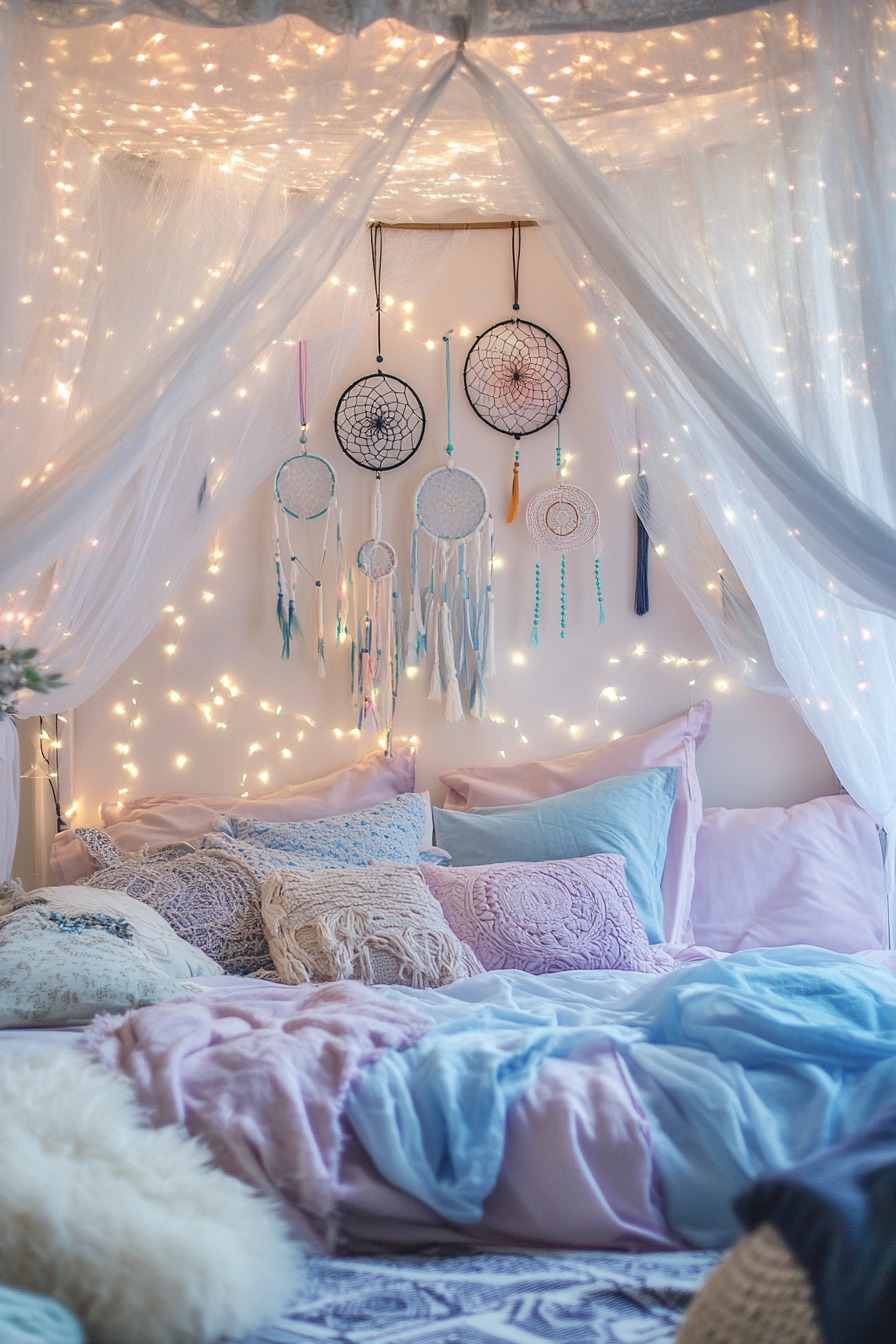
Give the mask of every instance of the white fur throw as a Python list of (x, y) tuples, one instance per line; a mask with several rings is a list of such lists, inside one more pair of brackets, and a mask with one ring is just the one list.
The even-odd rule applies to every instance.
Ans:
[(367, 983), (397, 982), (417, 988), (438, 987), (483, 971), (474, 951), (453, 933), (418, 869), (392, 864), (378, 864), (373, 866), (311, 872), (283, 870), (265, 881), (261, 894), (261, 909), (272, 958), (283, 984), (358, 978)]
[(80, 1318), (92, 1344), (209, 1344), (222, 1338), (242, 1338), (279, 1314), (296, 1285), (296, 1253), (271, 1207), (237, 1180), (209, 1166), (207, 1150), (177, 1127), (145, 1129), (127, 1081), (88, 1059), (77, 1048), (0, 1058), (0, 1276), (5, 1283), (56, 1298)]

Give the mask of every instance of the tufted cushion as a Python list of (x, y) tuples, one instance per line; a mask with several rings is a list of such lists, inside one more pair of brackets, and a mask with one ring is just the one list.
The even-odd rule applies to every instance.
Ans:
[(258, 883), (254, 876), (238, 858), (213, 851), (188, 852), (172, 859), (156, 855), (131, 859), (115, 849), (104, 835), (98, 843), (94, 838), (100, 834), (81, 827), (76, 833), (93, 853), (101, 854), (107, 865), (77, 885), (121, 891), (156, 910), (182, 939), (201, 950), (229, 974), (247, 975), (262, 971), (273, 971), (258, 905)]
[(419, 988), (438, 987), (483, 970), (472, 950), (457, 938), (417, 869), (391, 864), (371, 866), (313, 872), (285, 871), (268, 879), (261, 890), (261, 907), (275, 965), (283, 983), (344, 979), (361, 979), (368, 983), (401, 983)]
[(599, 854), (584, 858), (533, 863), (506, 863), (463, 868), (422, 869), (428, 886), (439, 901), (453, 931), (473, 948), (486, 970), (516, 969), (538, 974), (575, 969), (616, 969), (657, 973), (673, 967), (668, 955), (650, 946), (626, 885), (624, 857), (614, 854)]

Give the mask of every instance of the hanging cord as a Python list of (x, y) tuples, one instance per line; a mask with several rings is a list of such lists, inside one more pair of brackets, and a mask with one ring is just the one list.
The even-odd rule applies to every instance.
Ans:
[(511, 238), (513, 285), (513, 311), (518, 312), (520, 308), (519, 299), (519, 275), (521, 251), (522, 227), (521, 222), (517, 221), (511, 224)]
[(300, 441), (303, 453), (306, 452), (307, 434), (307, 342), (303, 340), (298, 343), (297, 364), (298, 397), (299, 403), (299, 413), (301, 430)]
[(383, 361), (381, 341), (382, 333), (381, 329), (382, 307), (382, 275), (383, 247), (382, 228), (379, 223), (371, 224), (370, 233), (371, 257), (374, 289), (376, 301), (377, 331), (377, 353), (376, 362), (380, 365)]
[(446, 369), (446, 394), (447, 416), (447, 445), (446, 450), (448, 458), (448, 466), (451, 467), (453, 451), (451, 416), (451, 373), (450, 350), (450, 332), (442, 337), (445, 347)]
[[(519, 276), (521, 253), (522, 226), (519, 220), (511, 223), (511, 250), (513, 285), (513, 311), (518, 312), (520, 308), (519, 299)], [(507, 519), (509, 525), (515, 521), (518, 511), (520, 494), (519, 477), (520, 449), (520, 436), (515, 434), (516, 444), (513, 469), (511, 496)]]
[[(44, 751), (45, 733), (43, 716), (39, 717), (39, 736), (38, 740), (40, 753), (47, 768), (47, 778), (52, 794), (56, 819), (56, 829), (58, 833), (68, 828), (62, 817), (58, 783), (59, 747), (51, 744), (50, 749), (54, 754), (54, 760), (52, 764), (50, 758)], [(59, 740), (59, 719), (57, 714), (54, 718), (55, 737), (53, 741), (58, 744)]]
[(558, 406), (556, 413), (557, 433), (556, 456), (556, 478), (559, 489), (562, 489), (562, 452), (561, 419), (560, 410)]

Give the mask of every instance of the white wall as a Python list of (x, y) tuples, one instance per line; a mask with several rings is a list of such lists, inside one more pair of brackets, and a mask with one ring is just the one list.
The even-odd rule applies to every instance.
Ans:
[[(499, 671), (490, 688), (490, 722), (445, 723), (441, 706), (427, 701), (424, 673), (402, 686), (395, 735), (419, 738), (418, 786), (438, 789), (437, 773), (451, 765), (559, 755), (656, 724), (686, 708), (692, 696), (714, 700), (714, 721), (698, 762), (708, 805), (790, 804), (838, 787), (822, 750), (789, 704), (727, 681), (718, 664), (694, 668), (713, 651), (703, 630), (656, 557), (651, 555), (651, 612), (640, 620), (632, 612), (635, 523), (628, 497), (619, 486), (602, 400), (609, 385), (609, 356), (589, 327), (584, 309), (533, 228), (524, 237), (521, 315), (548, 327), (565, 346), (572, 369), (572, 391), (563, 417), (564, 449), (574, 455), (568, 478), (596, 496), (606, 545), (601, 562), (607, 624), (599, 629), (590, 552), (569, 559), (569, 629), (562, 644), (557, 633), (557, 566), (544, 564), (541, 641), (537, 651), (528, 646), (533, 600), (533, 563), (523, 515), (530, 494), (553, 480), (555, 432), (552, 427), (522, 444), (522, 512), (512, 528), (505, 524), (514, 443), (488, 429), (473, 415), (462, 393), (460, 373), (472, 334), (509, 315), (509, 233), (479, 231), (424, 298), (405, 313), (400, 294), (385, 323), (386, 369), (409, 380), (423, 400), (429, 420), (423, 446), (408, 465), (384, 477), (385, 531), (406, 564), (414, 489), (424, 474), (442, 463), (445, 438), (442, 333), (453, 327), (455, 461), (479, 473), (491, 495), (502, 567), (496, 577)], [(102, 799), (174, 790), (264, 793), (290, 781), (314, 777), (349, 761), (366, 748), (353, 739), (347, 649), (328, 646), (328, 677), (318, 681), (310, 643), (282, 664), (270, 546), (270, 486), (250, 497), (220, 536), (219, 574), (209, 573), (207, 560), (197, 565), (152, 634), (75, 718), (75, 788), (81, 822), (90, 824)], [(372, 477), (342, 457), (331, 428), (339, 387), (334, 387), (326, 405), (312, 407), (309, 449), (328, 458), (337, 472), (349, 551), (368, 536)], [(344, 384), (374, 368), (374, 324), (371, 320), (342, 379)], [(316, 523), (298, 543), (309, 563), (321, 536)], [(386, 235), (385, 292), (390, 250), (402, 246), (401, 234)], [(310, 588), (305, 585), (301, 621), (310, 630)], [(198, 706), (206, 704), (227, 728), (212, 727)], [(226, 695), (222, 675), (240, 687), (236, 699)], [(691, 660), (690, 666), (661, 663), (664, 654)], [(622, 698), (612, 703), (599, 693), (612, 684)], [(334, 594), (333, 567), (328, 565), (329, 598)], [(162, 650), (177, 639), (174, 657)], [(264, 712), (262, 700), (283, 713)]]

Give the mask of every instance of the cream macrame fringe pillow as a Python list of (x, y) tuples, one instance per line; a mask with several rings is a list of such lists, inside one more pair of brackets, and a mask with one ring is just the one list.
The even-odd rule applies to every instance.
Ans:
[(416, 868), (387, 864), (312, 872), (283, 870), (265, 881), (261, 891), (261, 909), (272, 958), (282, 982), (288, 984), (358, 978), (366, 983), (401, 983), (417, 988), (438, 987), (483, 971), (474, 951), (451, 931), (439, 906)]

